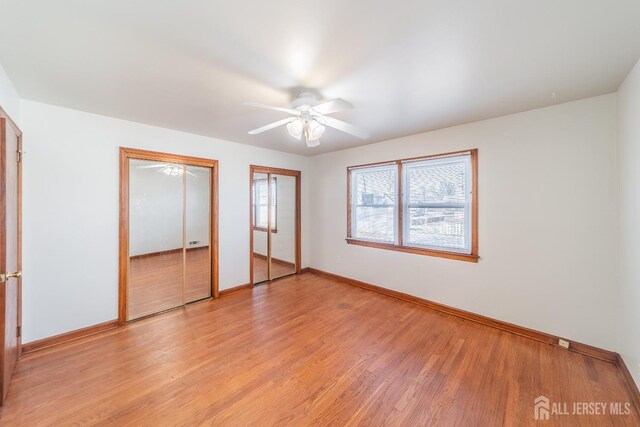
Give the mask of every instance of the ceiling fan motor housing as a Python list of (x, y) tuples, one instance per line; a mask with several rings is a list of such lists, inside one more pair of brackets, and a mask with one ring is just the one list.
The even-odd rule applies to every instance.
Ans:
[(292, 101), (291, 105), (293, 109), (298, 109), (305, 106), (312, 107), (320, 103), (320, 99), (318, 95), (310, 92), (302, 92)]

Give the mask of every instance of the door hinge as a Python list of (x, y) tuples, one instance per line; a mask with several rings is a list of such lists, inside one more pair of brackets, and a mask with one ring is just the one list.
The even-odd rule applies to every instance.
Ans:
[(17, 162), (21, 164), (22, 158), (23, 151), (17, 150)]
[(21, 336), (21, 326), (17, 326), (17, 338), (20, 338)]

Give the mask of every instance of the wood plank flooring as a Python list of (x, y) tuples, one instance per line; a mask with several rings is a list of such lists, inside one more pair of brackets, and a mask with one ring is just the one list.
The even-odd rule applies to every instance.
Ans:
[[(129, 319), (134, 319), (183, 305), (182, 277), (183, 273), (183, 256), (182, 249), (163, 253), (145, 255), (131, 258), (130, 263), (128, 299), (128, 311)], [(212, 296), (211, 295), (209, 247), (187, 249), (186, 254), (184, 299), (187, 303)]]
[[(505, 426), (534, 425), (533, 400), (543, 394), (553, 402), (566, 402), (569, 409), (574, 402), (630, 402), (617, 366), (604, 362), (311, 274), (304, 274), (214, 300), (201, 302), (104, 333), (29, 355), (19, 360), (5, 407), (0, 410), (0, 424), (13, 426), (58, 425), (84, 425), (187, 426), (203, 424), (245, 426), (317, 425), (416, 426), (422, 425)], [(539, 425), (640, 425), (640, 417), (634, 412), (629, 415), (577, 415), (555, 416)]]
[[(268, 280), (267, 259), (262, 255), (254, 254), (253, 258), (254, 278), (254, 283), (259, 283)], [(289, 263), (274, 259), (272, 259), (272, 274), (274, 279), (280, 277), (296, 273), (295, 272), (295, 264)]]

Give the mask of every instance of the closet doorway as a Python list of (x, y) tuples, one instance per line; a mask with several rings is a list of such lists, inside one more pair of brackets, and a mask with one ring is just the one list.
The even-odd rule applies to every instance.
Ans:
[(218, 296), (218, 165), (216, 160), (198, 158), (126, 148), (120, 148), (120, 238), (119, 323), (121, 324), (183, 306), (190, 303)]
[(250, 278), (252, 286), (290, 275), (300, 273), (301, 261), (300, 171), (251, 165), (250, 170)]

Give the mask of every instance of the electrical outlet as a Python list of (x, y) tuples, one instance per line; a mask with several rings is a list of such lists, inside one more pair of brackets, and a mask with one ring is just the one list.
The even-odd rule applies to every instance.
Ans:
[(566, 349), (568, 349), (570, 345), (569, 341), (567, 341), (563, 339), (560, 338), (558, 341), (558, 345)]

